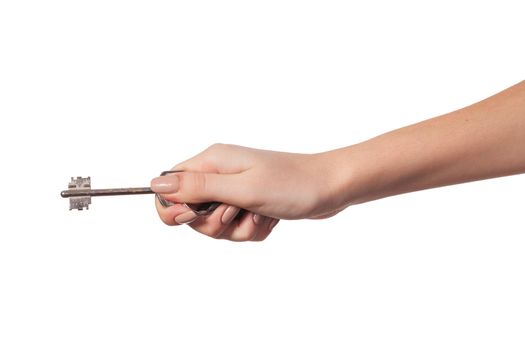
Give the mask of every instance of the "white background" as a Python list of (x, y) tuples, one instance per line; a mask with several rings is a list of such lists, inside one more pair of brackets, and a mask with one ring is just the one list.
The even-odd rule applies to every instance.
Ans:
[(525, 177), (518, 176), (409, 194), (353, 207), (329, 220), (281, 222), (266, 242), (238, 244), (210, 239), (183, 227), (165, 227), (157, 217), (152, 196), (125, 198), (95, 198), (89, 211), (69, 213), (67, 201), (58, 197), (71, 176), (92, 176), (93, 187), (146, 186), (152, 177), (217, 141), (282, 151), (317, 152), (362, 141), (380, 133), (468, 105), (525, 79), (525, 26), (520, 1), (464, 2), (368, 1), (366, 5), (338, 1), (7, 1), (0, 2), (0, 144), (1, 148), (0, 295), (0, 349), (264, 349), (281, 348), (354, 349), (523, 349), (525, 345), (525, 240), (523, 224)]

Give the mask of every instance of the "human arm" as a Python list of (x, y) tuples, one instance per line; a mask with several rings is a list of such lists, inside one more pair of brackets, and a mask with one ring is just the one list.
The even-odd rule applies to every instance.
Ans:
[(339, 180), (347, 192), (342, 201), (349, 204), (355, 204), (398, 194), (461, 183), (521, 173), (525, 172), (525, 81), (491, 97), (465, 108), (384, 134), (362, 143), (332, 152), (337, 162), (347, 168), (340, 172), (353, 175), (345, 175)]
[[(525, 172), (525, 81), (500, 93), (466, 108), (383, 134), (370, 140), (347, 147), (317, 154), (302, 154), (264, 151), (229, 145), (215, 145), (195, 157), (174, 167), (185, 172), (173, 176), (154, 179), (151, 187), (168, 199), (177, 202), (197, 202), (218, 201), (232, 206), (222, 205), (211, 216), (198, 218), (189, 225), (198, 231), (212, 236), (236, 240), (263, 240), (280, 219), (322, 218), (331, 216), (351, 205), (399, 194), (453, 184), (521, 173)], [(181, 223), (175, 218), (194, 219), (182, 204), (165, 209), (156, 203), (163, 222), (171, 225)], [(225, 223), (222, 219), (227, 211), (234, 212), (240, 207), (248, 211), (242, 217)]]

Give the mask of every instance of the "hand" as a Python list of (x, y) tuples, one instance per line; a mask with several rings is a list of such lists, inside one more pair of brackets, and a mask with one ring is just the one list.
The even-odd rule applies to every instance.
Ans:
[(194, 229), (211, 237), (227, 239), (234, 241), (261, 240), (266, 238), (280, 219), (324, 218), (333, 215), (342, 209), (336, 205), (333, 195), (336, 191), (329, 180), (330, 169), (327, 163), (329, 159), (323, 154), (297, 154), (267, 151), (217, 143), (198, 155), (174, 167), (173, 170), (183, 170), (183, 172), (153, 179), (151, 187), (164, 198), (175, 203), (223, 202), (210, 216), (198, 217), (184, 205), (178, 204), (164, 209), (157, 200), (156, 206), (161, 219), (168, 225), (175, 225), (187, 223)]
[(174, 175), (157, 178), (152, 181), (152, 189), (170, 201), (180, 203), (224, 202), (208, 217), (198, 217), (181, 203), (165, 209), (157, 201), (157, 209), (162, 220), (169, 225), (188, 223), (196, 230), (213, 237), (240, 241), (265, 239), (280, 219), (324, 218), (334, 215), (348, 206), (404, 193), (465, 182), (517, 174), (525, 173), (525, 81), (487, 99), (465, 108), (381, 135), (364, 142), (328, 152), (310, 155), (265, 151), (230, 145), (214, 145), (195, 157), (178, 165), (173, 169), (185, 171)]

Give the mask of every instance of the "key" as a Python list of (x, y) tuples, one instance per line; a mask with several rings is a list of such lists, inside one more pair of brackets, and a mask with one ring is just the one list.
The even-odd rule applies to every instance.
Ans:
[(91, 180), (89, 176), (85, 178), (81, 177), (74, 178), (72, 177), (67, 190), (61, 192), (61, 197), (70, 199), (70, 210), (76, 209), (78, 210), (89, 209), (89, 205), (91, 204), (91, 197), (100, 196), (130, 195), (137, 194), (150, 194), (154, 193), (149, 187), (127, 188), (97, 189), (91, 189)]
[[(65, 198), (69, 198), (70, 205), (69, 210), (81, 210), (85, 209), (88, 210), (91, 203), (91, 197), (100, 196), (132, 195), (141, 194), (155, 194), (150, 187), (121, 188), (101, 189), (91, 189), (91, 177), (71, 177), (71, 180), (68, 185), (68, 189), (61, 192), (61, 197)], [(210, 214), (221, 204), (217, 202), (209, 202), (205, 203), (185, 203), (183, 204), (200, 216)], [(161, 197), (160, 195), (156, 194), (157, 197), (162, 206), (167, 207), (175, 204)], [(165, 171), (160, 174), (164, 176), (171, 173), (179, 172), (177, 171)]]

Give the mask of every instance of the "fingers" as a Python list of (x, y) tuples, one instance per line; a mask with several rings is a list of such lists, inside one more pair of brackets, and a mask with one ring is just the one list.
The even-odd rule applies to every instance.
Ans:
[(156, 207), (160, 217), (163, 222), (168, 225), (178, 225), (186, 223), (195, 230), (210, 237), (223, 239), (240, 242), (245, 241), (261, 241), (267, 238), (279, 220), (240, 210), (238, 207), (222, 204), (211, 214), (207, 216), (196, 216), (194, 212), (182, 204), (178, 204), (168, 207), (163, 207), (156, 199)]
[(173, 168), (182, 171), (153, 179), (151, 183), (152, 190), (167, 200), (176, 203), (201, 203), (210, 202), (229, 203), (220, 205), (208, 216), (198, 216), (183, 204), (176, 204), (166, 209), (156, 202), (157, 209), (163, 222), (169, 225), (175, 225), (187, 223), (197, 231), (214, 238), (220, 238), (235, 241), (264, 240), (279, 220), (255, 214), (249, 211), (262, 211), (262, 203), (267, 191), (262, 191), (261, 181), (271, 177), (267, 174), (254, 172), (253, 165), (264, 151), (255, 150), (233, 145), (216, 144), (196, 156)]
[(237, 216), (229, 223), (224, 223), (222, 217), (229, 215), (230, 206), (222, 205), (214, 211), (210, 216), (200, 217), (189, 225), (195, 230), (210, 237), (218, 239), (224, 239), (237, 242), (252, 241), (262, 241), (271, 233), (270, 224), (273, 219), (265, 217), (260, 217), (258, 221), (254, 221), (254, 214), (250, 212), (237, 212)]
[(214, 210), (211, 214), (206, 216), (202, 216), (190, 224), (193, 229), (197, 231), (213, 238), (220, 238), (223, 233), (232, 223), (240, 212), (240, 208), (224, 204), (222, 204)]
[(263, 231), (255, 236), (252, 240), (253, 241), (262, 241), (266, 239), (273, 230), (276, 225), (278, 224), (279, 220), (280, 219), (270, 218), (272, 220), (269, 220), (268, 225), (268, 227)]
[(252, 241), (261, 241), (267, 238), (273, 228), (271, 225), (274, 219), (268, 217), (260, 216), (247, 211), (246, 213), (226, 227), (219, 238), (237, 242)]
[[(167, 225), (171, 226), (178, 225), (190, 222), (196, 218), (196, 217), (191, 209), (182, 204), (177, 203), (169, 207), (165, 207), (161, 205), (157, 198), (155, 198), (155, 205), (160, 218)], [(192, 219), (192, 213), (194, 217)]]
[(224, 233), (224, 238), (233, 241), (239, 242), (246, 241), (250, 241), (254, 239), (257, 235), (258, 231), (260, 230), (260, 226), (253, 220), (255, 214), (250, 213), (246, 213), (234, 224), (229, 226), (227, 230)]
[(160, 194), (166, 199), (173, 202), (182, 203), (199, 203), (212, 201), (235, 204), (237, 206), (245, 208), (250, 208), (250, 192), (246, 190), (247, 186), (243, 186), (243, 181), (242, 174), (222, 174), (210, 173), (188, 172), (182, 172), (159, 177), (152, 180), (151, 185), (152, 190)]

